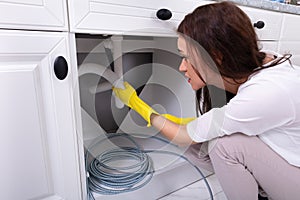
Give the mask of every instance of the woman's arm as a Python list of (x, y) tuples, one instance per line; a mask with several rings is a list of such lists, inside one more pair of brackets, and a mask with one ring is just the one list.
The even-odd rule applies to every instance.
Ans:
[(180, 146), (186, 146), (196, 143), (192, 141), (192, 140), (188, 134), (186, 127), (186, 125), (180, 125), (173, 122), (160, 115), (154, 114), (155, 113), (151, 114), (150, 118), (152, 126), (153, 126), (157, 129), (167, 138), (173, 143), (174, 143)]
[(172, 142), (178, 145), (183, 146), (189, 145), (193, 143), (187, 132), (186, 124), (195, 119), (196, 118), (179, 118), (169, 114), (160, 115), (141, 99), (137, 95), (136, 91), (128, 82), (124, 82), (125, 89), (112, 87), (115, 94), (123, 103), (131, 108), (141, 115), (147, 122), (149, 126), (153, 126), (157, 129), (164, 135)]

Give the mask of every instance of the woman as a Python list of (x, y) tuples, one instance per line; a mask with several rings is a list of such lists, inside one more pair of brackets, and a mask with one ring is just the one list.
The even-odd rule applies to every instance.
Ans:
[[(261, 52), (258, 46), (257, 37), (250, 21), (246, 14), (232, 3), (224, 2), (206, 5), (199, 7), (185, 17), (178, 28), (178, 48), (183, 57), (179, 70), (184, 72), (192, 88), (196, 91), (201, 116), (194, 120), (190, 119), (182, 119), (169, 115), (160, 115), (135, 95), (135, 90), (126, 82), (125, 89), (113, 88), (116, 95), (127, 105), (140, 113), (149, 124), (155, 127), (168, 138), (175, 143), (182, 145), (188, 145), (193, 144), (193, 148), (209, 143), (208, 155), (198, 157), (198, 164), (214, 171), (228, 199), (233, 200), (253, 200), (258, 198), (258, 190), (260, 186), (272, 200), (299, 199), (300, 195), (300, 98), (298, 92), (300, 88), (300, 72), (298, 67), (292, 66), (289, 60), (289, 55), (280, 55), (273, 52)], [(210, 97), (210, 86), (217, 87), (235, 95), (227, 104), (219, 108), (213, 108), (212, 101)]]

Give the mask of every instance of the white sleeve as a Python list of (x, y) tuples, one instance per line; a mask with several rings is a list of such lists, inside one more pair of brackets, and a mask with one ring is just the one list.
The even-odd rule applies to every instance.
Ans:
[(201, 142), (208, 141), (214, 138), (239, 132), (248, 135), (258, 135), (272, 129), (292, 122), (295, 116), (295, 110), (287, 92), (279, 86), (275, 86), (273, 83), (261, 81), (259, 83), (251, 84), (243, 87), (233, 99), (226, 105), (221, 108), (214, 108), (209, 111), (187, 125), (187, 130), (190, 137), (196, 142)]

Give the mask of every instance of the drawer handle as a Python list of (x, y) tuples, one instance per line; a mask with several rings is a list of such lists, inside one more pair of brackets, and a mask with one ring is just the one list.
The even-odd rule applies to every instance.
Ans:
[(54, 72), (56, 76), (59, 80), (64, 80), (66, 77), (68, 73), (68, 64), (66, 60), (63, 56), (59, 56), (55, 59), (54, 64)]
[(159, 18), (161, 20), (169, 20), (172, 16), (172, 12), (170, 10), (166, 9), (159, 9), (156, 13), (157, 18)]
[(266, 24), (262, 21), (256, 21), (258, 22), (254, 23), (254, 27), (259, 28), (257, 29), (262, 29), (265, 25)]

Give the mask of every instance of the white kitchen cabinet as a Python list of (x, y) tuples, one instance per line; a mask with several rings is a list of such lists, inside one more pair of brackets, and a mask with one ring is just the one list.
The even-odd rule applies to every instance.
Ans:
[(282, 54), (286, 53), (290, 53), (293, 55), (291, 59), (294, 64), (300, 65), (300, 48), (299, 50), (300, 42), (300, 30), (294, 27), (299, 27), (300, 23), (300, 16), (298, 15), (278, 12), (241, 6), (241, 7), (247, 14), (253, 23), (257, 23), (259, 21), (264, 21), (264, 27), (260, 29), (259, 28), (255, 28), (257, 34), (261, 44), (262, 49), (266, 49), (271, 50), (278, 52)]
[(54, 72), (54, 62), (58, 56), (64, 57), (68, 65), (70, 65), (69, 38), (68, 33), (40, 32), (5, 30), (0, 30), (0, 37), (0, 117), (0, 156), (1, 160), (0, 171), (0, 184), (1, 188), (0, 199), (11, 200), (44, 199), (59, 200), (63, 199), (76, 200), (82, 199), (79, 159), (73, 105), (72, 73), (73, 68), (69, 67), (65, 78), (58, 79)]
[(68, 24), (66, 0), (12, 0), (0, 0), (0, 28), (11, 29), (23, 29), (46, 30), (51, 30), (68, 31)]
[[(69, 12), (70, 28), (71, 32), (84, 33), (112, 34), (133, 35), (167, 36), (176, 35), (175, 32), (177, 26), (184, 16), (198, 6), (212, 2), (214, 1), (184, 0), (175, 3), (174, 0), (148, 0), (144, 1), (134, 0), (83, 0), (79, 1), (73, 0), (68, 1)], [(156, 17), (156, 12), (162, 8), (167, 9), (173, 14), (170, 20), (161, 20)]]
[[(186, 14), (198, 6), (209, 3), (214, 3), (214, 1), (184, 0), (180, 1), (168, 0), (148, 0), (144, 1), (132, 0), (42, 0), (0, 0), (0, 29), (15, 29), (13, 30), (0, 30), (0, 135), (0, 156), (3, 160), (0, 166), (1, 185), (0, 199), (16, 200), (23, 199), (33, 199), (56, 200), (60, 199), (77, 200), (86, 199), (86, 186), (82, 134), (83, 130), (79, 97), (77, 66), (76, 60), (75, 33), (120, 35), (157, 36), (176, 36), (175, 29)], [(278, 41), (280, 40), (279, 50), (284, 51), (289, 50), (297, 55), (292, 58), (299, 58), (299, 32), (292, 28), (297, 27), (299, 19), (293, 15), (285, 15), (281, 13), (246, 7), (241, 7), (250, 17), (253, 23), (264, 21), (265, 27), (261, 29), (256, 29), (260, 39), (267, 49), (278, 50)], [(55, 76), (53, 66), (55, 61), (58, 56), (64, 57), (69, 66), (67, 77), (61, 80)], [(155, 14), (164, 7), (172, 12), (171, 20), (159, 20)], [(285, 26), (281, 32), (281, 25)], [(70, 23), (70, 30), (68, 24), (68, 19)]]
[[(280, 34), (282, 23), (283, 14), (279, 12), (270, 11), (256, 8), (241, 6), (240, 7), (249, 17), (254, 27), (259, 40), (259, 47), (263, 50), (271, 50), (277, 52), (278, 50), (278, 43), (280, 38)], [(259, 23), (263, 23), (263, 27), (259, 27)]]
[(298, 27), (299, 27), (300, 23), (300, 15), (290, 14), (285, 13), (283, 16), (282, 31), (281, 30), (280, 40), (283, 41), (300, 41), (300, 31)]
[(278, 41), (280, 37), (280, 34), (282, 23), (283, 14), (279, 12), (270, 11), (261, 9), (242, 6), (240, 8), (248, 15), (254, 26), (257, 26), (257, 23), (260, 21), (264, 23), (264, 26), (261, 28), (255, 27), (256, 32), (258, 36), (259, 40), (266, 41)]
[[(107, 0), (84, 0), (80, 1), (70, 0), (68, 2), (69, 11), (70, 31), (78, 33), (84, 33), (128, 35), (159, 36), (175, 36), (176, 34), (175, 30), (186, 14), (194, 10), (198, 6), (211, 3), (215, 3), (215, 1), (201, 1), (187, 0), (177, 3), (171, 0), (163, 1), (158, 0), (141, 2), (137, 0), (134, 1), (130, 0), (115, 1)], [(264, 23), (264, 28), (255, 28), (260, 40), (269, 41), (278, 41), (279, 39), (282, 22), (282, 13), (264, 10), (250, 7), (240, 6), (247, 14), (253, 23), (253, 25), (260, 21)], [(156, 12), (162, 8), (166, 8), (172, 12), (172, 17), (168, 20), (161, 20), (156, 17)]]
[(298, 15), (289, 14), (285, 13), (283, 17), (282, 30), (281, 30), (279, 46), (279, 52), (282, 54), (287, 53), (291, 53), (292, 55), (291, 59), (292, 63), (300, 66), (300, 30), (296, 27), (300, 27), (300, 16)]

